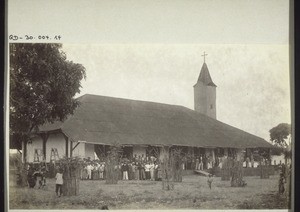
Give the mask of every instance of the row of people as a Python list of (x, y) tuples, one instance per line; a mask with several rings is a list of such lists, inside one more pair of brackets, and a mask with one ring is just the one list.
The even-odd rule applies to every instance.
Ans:
[[(151, 160), (142, 162), (125, 160), (121, 163), (115, 167), (115, 168), (119, 174), (119, 179), (122, 180), (161, 180), (161, 167), (156, 159), (152, 158)], [(100, 162), (96, 160), (94, 161), (87, 161), (81, 171), (81, 179), (86, 180), (101, 180), (106, 179), (106, 171), (107, 171), (105, 162)]]
[(161, 167), (159, 163), (151, 161), (152, 162), (147, 162), (143, 163), (139, 162), (126, 162), (122, 163), (120, 167), (119, 167), (122, 174), (122, 179), (125, 180), (152, 180), (152, 181), (161, 179)]
[(82, 170), (81, 171), (81, 176), (80, 174), (81, 179), (87, 179), (91, 180), (92, 179), (96, 180), (100, 179), (102, 180), (104, 179), (105, 171), (105, 162), (93, 161), (89, 161), (87, 162), (86, 162)]
[[(222, 168), (227, 159), (233, 159), (236, 157), (229, 157), (225, 155), (226, 156), (220, 157), (215, 157), (215, 159), (209, 156), (203, 156), (201, 155), (200, 157), (196, 157), (195, 162), (195, 166), (193, 166), (193, 161), (192, 163), (192, 167), (193, 167), (197, 170), (212, 169), (210, 168), (217, 167)], [(253, 157), (254, 156), (250, 157), (246, 157), (243, 161), (243, 167), (248, 168), (253, 167), (251, 168), (255, 168), (259, 166), (260, 165), (271, 165), (271, 161), (265, 158), (261, 158), (260, 161), (255, 161)]]
[(191, 169), (200, 170), (210, 169), (214, 167), (218, 167), (222, 168), (222, 163), (223, 157), (218, 157), (212, 158), (214, 157), (210, 156), (204, 154), (204, 155), (197, 156), (193, 157), (190, 159), (184, 159), (183, 162), (183, 170), (187, 169)]

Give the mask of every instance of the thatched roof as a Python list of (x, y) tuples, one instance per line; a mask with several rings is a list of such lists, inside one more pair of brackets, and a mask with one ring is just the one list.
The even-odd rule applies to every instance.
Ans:
[(238, 129), (182, 106), (132, 100), (86, 94), (78, 98), (81, 104), (75, 111), (73, 115), (68, 118), (63, 122), (58, 122), (51, 124), (47, 124), (39, 127), (39, 131), (45, 131), (60, 130), (68, 136), (74, 141), (86, 141), (87, 143), (102, 144), (112, 144), (116, 142), (125, 145), (135, 144), (144, 145), (175, 145), (205, 147), (225, 147), (240, 148), (273, 147), (267, 142), (261, 138)]

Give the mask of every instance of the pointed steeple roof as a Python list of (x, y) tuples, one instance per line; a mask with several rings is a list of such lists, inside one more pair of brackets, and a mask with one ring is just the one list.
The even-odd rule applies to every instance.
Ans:
[(204, 62), (202, 67), (201, 70), (200, 75), (199, 75), (197, 83), (200, 82), (201, 82), (208, 86), (213, 86), (217, 87), (212, 80), (212, 79), (209, 72), (208, 68), (205, 62)]

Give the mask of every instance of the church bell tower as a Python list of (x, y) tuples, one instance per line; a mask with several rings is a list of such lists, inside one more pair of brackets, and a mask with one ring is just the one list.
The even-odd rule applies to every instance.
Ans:
[(206, 63), (205, 62), (205, 57), (207, 54), (206, 55), (204, 51), (204, 55), (202, 55), (204, 58), (204, 63), (203, 63), (197, 83), (193, 86), (194, 88), (194, 110), (210, 117), (216, 119), (216, 87), (217, 87), (212, 80)]

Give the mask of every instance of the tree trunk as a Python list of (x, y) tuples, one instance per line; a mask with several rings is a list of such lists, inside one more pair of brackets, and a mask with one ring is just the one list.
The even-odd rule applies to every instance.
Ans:
[(231, 187), (243, 187), (245, 184), (243, 180), (243, 171), (242, 162), (238, 161), (234, 161), (234, 162), (231, 172)]
[(221, 171), (221, 180), (224, 181), (229, 181), (230, 179), (230, 168), (231, 170), (230, 164), (228, 159), (227, 159), (225, 160), (224, 160)]
[(162, 167), (162, 182), (163, 190), (173, 190), (174, 188), (174, 182), (173, 182), (171, 170), (168, 164), (168, 160), (165, 159), (163, 164)]
[(109, 184), (117, 184), (119, 179), (120, 172), (119, 165), (121, 153), (122, 152), (121, 148), (118, 144), (114, 144), (114, 145), (110, 147), (110, 149), (106, 158), (106, 168), (105, 172), (106, 174), (106, 183)]
[(64, 196), (74, 196), (79, 194), (79, 182), (80, 182), (78, 178), (72, 177), (74, 178), (65, 178), (64, 181), (62, 188), (62, 191)]
[(15, 173), (11, 173), (9, 174), (13, 174), (17, 177), (13, 179), (17, 180), (16, 181), (16, 184), (21, 187), (26, 187), (28, 184), (28, 176), (27, 167), (26, 163), (22, 163), (22, 159), (20, 158), (18, 158), (15, 165), (16, 167), (16, 171)]
[(80, 172), (80, 165), (75, 165), (77, 166), (72, 165), (71, 166), (70, 163), (64, 165), (63, 178), (62, 192), (64, 196), (74, 196), (79, 194)]
[(120, 170), (119, 169), (116, 164), (110, 164), (108, 163), (106, 167), (106, 184), (116, 184), (118, 183), (119, 175)]

